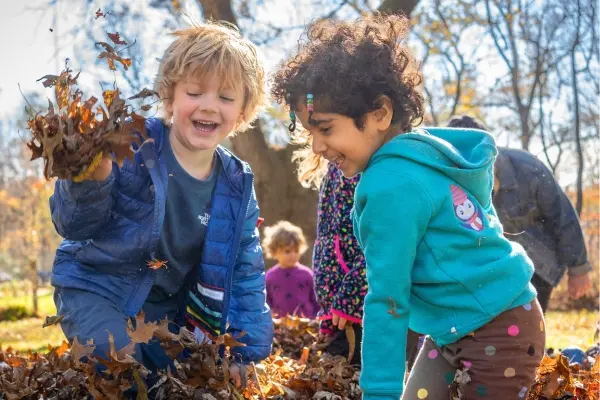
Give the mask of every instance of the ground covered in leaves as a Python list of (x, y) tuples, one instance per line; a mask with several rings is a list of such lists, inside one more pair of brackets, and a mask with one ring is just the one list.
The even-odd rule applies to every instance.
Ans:
[[(218, 346), (238, 346), (236, 338), (227, 335), (218, 338), (214, 344), (197, 344), (192, 333), (184, 328), (176, 335), (168, 331), (166, 320), (159, 323), (145, 323), (142, 316), (138, 316), (135, 329), (130, 325), (129, 333), (132, 340), (130, 345), (117, 351), (112, 343), (108, 359), (92, 358), (93, 343), (80, 344), (77, 340), (70, 347), (66, 342), (61, 346), (49, 349), (46, 354), (16, 352), (8, 348), (0, 351), (0, 399), (91, 399), (123, 399), (137, 386), (137, 394), (131, 398), (228, 400), (255, 399), (306, 399), (327, 400), (360, 399), (361, 395), (358, 385), (359, 371), (340, 357), (335, 358), (323, 357), (315, 344), (317, 336), (316, 322), (303, 319), (290, 319), (274, 320), (276, 332), (272, 355), (260, 364), (251, 366), (246, 388), (236, 388), (228, 367), (228, 358), (219, 359)], [(566, 359), (559, 354), (553, 357), (545, 357), (538, 371), (538, 378), (529, 395), (528, 400), (552, 399), (598, 400), (600, 364), (597, 357), (589, 360), (584, 368), (569, 366)], [(135, 343), (146, 343), (153, 337), (160, 340), (164, 349), (173, 359), (185, 348), (192, 355), (183, 361), (175, 361), (176, 370), (163, 372), (149, 384), (147, 378), (149, 372), (132, 357)], [(99, 364), (106, 369), (102, 374), (96, 372)]]

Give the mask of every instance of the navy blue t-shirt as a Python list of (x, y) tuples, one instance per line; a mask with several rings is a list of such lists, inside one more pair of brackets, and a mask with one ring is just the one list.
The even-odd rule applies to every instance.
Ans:
[(200, 180), (193, 177), (184, 170), (178, 162), (174, 154), (166, 134), (164, 153), (169, 178), (164, 221), (156, 253), (156, 260), (167, 261), (166, 266), (155, 271), (154, 283), (147, 301), (155, 302), (162, 301), (176, 296), (183, 286), (187, 274), (200, 263), (201, 255), (210, 215), (211, 200), (217, 177), (221, 167), (219, 159), (215, 154), (213, 167), (209, 177), (205, 180)]

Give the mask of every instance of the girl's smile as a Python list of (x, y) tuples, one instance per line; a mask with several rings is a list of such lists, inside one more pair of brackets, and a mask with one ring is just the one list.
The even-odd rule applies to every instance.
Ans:
[(312, 138), (312, 149), (314, 153), (321, 156), (337, 166), (346, 177), (352, 177), (364, 171), (372, 155), (389, 139), (388, 134), (392, 129), (391, 122), (393, 114), (390, 100), (384, 97), (381, 108), (365, 115), (363, 119), (362, 129), (360, 129), (352, 118), (340, 114), (319, 112), (314, 112), (310, 121), (306, 104), (300, 104), (296, 111), (296, 115), (304, 128)]

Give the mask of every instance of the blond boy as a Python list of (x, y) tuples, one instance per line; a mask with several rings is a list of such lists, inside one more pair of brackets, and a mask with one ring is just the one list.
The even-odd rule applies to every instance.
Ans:
[[(148, 119), (146, 125), (151, 140), (141, 146), (132, 163), (128, 161), (120, 168), (106, 157), (89, 180), (78, 183), (59, 179), (50, 202), (53, 220), (57, 230), (65, 239), (58, 248), (52, 276), (58, 313), (64, 317), (60, 325), (70, 342), (77, 336), (81, 344), (93, 338), (96, 355), (105, 356), (108, 350), (108, 332), (113, 334), (117, 349), (130, 342), (126, 329), (127, 320), (143, 310), (150, 321), (168, 317), (173, 326), (195, 327), (209, 337), (229, 333), (247, 332), (240, 340), (247, 346), (231, 349), (237, 358), (247, 363), (265, 358), (270, 352), (273, 332), (270, 313), (265, 301), (265, 274), (257, 227), (259, 212), (253, 186), (253, 176), (248, 165), (219, 145), (227, 136), (249, 128), (265, 98), (263, 66), (253, 45), (232, 28), (214, 23), (207, 23), (174, 32), (174, 40), (162, 57), (155, 87), (164, 102), (164, 119)], [(157, 342), (136, 345), (135, 357), (153, 371), (173, 365)], [(158, 261), (167, 261), (161, 269), (148, 268)]]

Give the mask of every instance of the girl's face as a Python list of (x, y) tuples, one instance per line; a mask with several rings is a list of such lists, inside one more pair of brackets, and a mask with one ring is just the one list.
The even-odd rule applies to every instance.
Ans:
[(352, 118), (339, 114), (314, 112), (312, 118), (311, 125), (308, 121), (308, 112), (305, 104), (300, 104), (295, 113), (302, 125), (312, 137), (312, 149), (314, 153), (320, 155), (337, 166), (345, 177), (352, 177), (364, 171), (371, 157), (388, 139), (387, 137), (392, 115), (391, 104), (388, 100), (381, 109), (367, 114), (366, 116), (363, 131), (357, 128)]
[(284, 247), (278, 248), (275, 252), (274, 256), (278, 263), (282, 268), (289, 268), (293, 267), (298, 263), (300, 259), (300, 255), (298, 246), (293, 245), (289, 245)]

